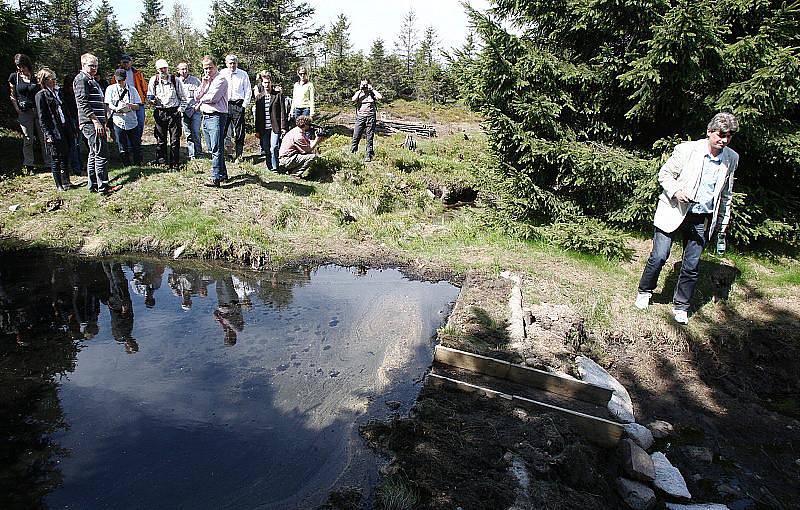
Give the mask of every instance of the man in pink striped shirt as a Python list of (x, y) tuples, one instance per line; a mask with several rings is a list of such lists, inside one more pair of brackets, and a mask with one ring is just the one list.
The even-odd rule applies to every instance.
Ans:
[(209, 56), (205, 56), (202, 60), (204, 75), (201, 83), (195, 93), (196, 106), (203, 115), (202, 125), (205, 138), (212, 156), (212, 175), (210, 180), (204, 184), (209, 187), (220, 187), (220, 183), (227, 181), (228, 177), (224, 156), (224, 140), (228, 114), (228, 105), (227, 96), (228, 82), (219, 72), (214, 60)]

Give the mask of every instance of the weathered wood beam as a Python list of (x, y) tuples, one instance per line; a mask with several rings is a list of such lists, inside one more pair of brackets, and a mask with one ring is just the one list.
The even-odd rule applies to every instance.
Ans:
[(555, 374), (508, 362), (439, 345), (435, 349), (434, 361), (443, 364), (490, 376), (504, 379), (542, 389), (552, 393), (600, 405), (606, 407), (612, 395), (612, 390), (584, 382), (572, 379)]
[(615, 446), (622, 436), (624, 428), (620, 424), (604, 419), (543, 402), (516, 395), (511, 395), (485, 387), (430, 373), (427, 379), (429, 383), (438, 388), (449, 388), (471, 393), (476, 393), (484, 395), (490, 398), (498, 398), (511, 401), (511, 403), (530, 410), (555, 413), (563, 417), (572, 424), (591, 441), (606, 447)]

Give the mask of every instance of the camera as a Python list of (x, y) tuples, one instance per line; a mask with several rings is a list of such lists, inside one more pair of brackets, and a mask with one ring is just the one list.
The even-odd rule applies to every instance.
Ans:
[(333, 129), (330, 127), (311, 123), (311, 127), (313, 130), (316, 137), (330, 137), (333, 133)]

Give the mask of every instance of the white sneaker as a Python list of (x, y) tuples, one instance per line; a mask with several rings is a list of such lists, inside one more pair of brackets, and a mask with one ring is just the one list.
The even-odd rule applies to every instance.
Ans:
[(675, 321), (680, 324), (684, 325), (688, 324), (688, 311), (684, 310), (673, 309), (673, 316)]
[(645, 292), (639, 292), (636, 297), (635, 302), (635, 307), (642, 310), (647, 308), (649, 305), (651, 297), (651, 293)]

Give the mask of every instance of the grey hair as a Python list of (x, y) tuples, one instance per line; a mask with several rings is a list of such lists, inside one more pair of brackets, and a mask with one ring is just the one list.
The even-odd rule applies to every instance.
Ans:
[(739, 127), (738, 121), (733, 114), (726, 112), (722, 112), (717, 114), (712, 118), (707, 127), (707, 132), (725, 132), (734, 133), (738, 131)]

